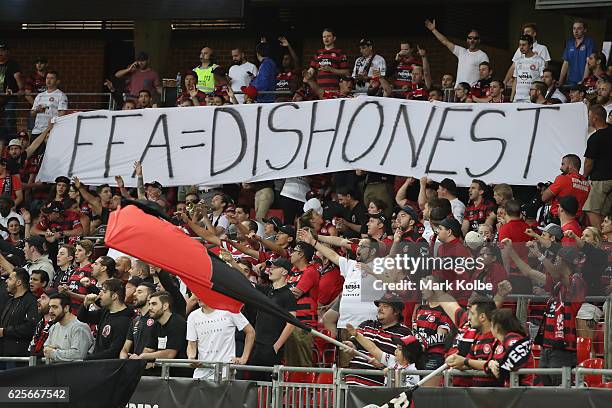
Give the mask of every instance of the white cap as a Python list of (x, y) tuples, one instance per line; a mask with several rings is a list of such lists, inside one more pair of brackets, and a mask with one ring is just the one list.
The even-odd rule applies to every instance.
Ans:
[(324, 214), (323, 213), (323, 209), (320, 201), (316, 198), (311, 198), (305, 203), (303, 207), (303, 211), (306, 212), (312, 209), (320, 215)]
[(9, 147), (12, 146), (17, 146), (22, 147), (22, 143), (20, 139), (16, 138), (12, 139), (11, 139), (8, 145)]
[(483, 246), (485, 241), (483, 236), (477, 232), (473, 231), (469, 231), (465, 236), (464, 241), (467, 246), (472, 250), (475, 250)]

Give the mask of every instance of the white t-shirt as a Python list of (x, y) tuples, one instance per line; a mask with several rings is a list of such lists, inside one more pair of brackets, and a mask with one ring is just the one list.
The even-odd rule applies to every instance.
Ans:
[[(246, 62), (240, 65), (233, 65), (230, 67), (228, 75), (232, 80), (232, 89), (236, 92), (241, 92), (241, 86), (247, 86), (250, 84), (252, 77), (246, 72), (251, 72), (253, 75), (253, 77), (257, 75), (258, 71), (257, 67), (253, 64), (249, 62)], [(240, 104), (244, 102), (244, 94), (236, 94), (236, 98)]]
[(306, 195), (310, 190), (310, 186), (307, 181), (305, 177), (298, 177), (294, 178), (288, 178), (286, 179), (280, 195), (298, 201), (305, 203), (306, 201)]
[(606, 111), (607, 115), (609, 115), (612, 110), (612, 102), (608, 103), (608, 104), (603, 106)]
[[(400, 366), (396, 359), (394, 354), (383, 352), (381, 359), (381, 363), (385, 365), (386, 367), (398, 370), (403, 369), (411, 371), (417, 369), (414, 363), (410, 364), (407, 366)], [(416, 385), (419, 382), (420, 378), (418, 375), (406, 375), (399, 387), (408, 387)], [(386, 378), (385, 383), (386, 385)]]
[(38, 94), (35, 99), (31, 110), (35, 110), (40, 106), (46, 107), (45, 108), (44, 112), (38, 113), (36, 116), (34, 127), (32, 130), (32, 135), (37, 135), (41, 133), (46, 129), (51, 118), (59, 116), (59, 111), (68, 110), (68, 100), (65, 94), (61, 90), (57, 89), (52, 92), (45, 91)]
[(463, 82), (470, 84), (471, 85), (480, 79), (479, 71), (479, 64), (484, 61), (489, 61), (488, 55), (481, 50), (479, 50), (472, 52), (465, 48), (457, 45), (455, 45), (453, 53), (458, 59), (458, 64), (456, 78), (456, 84)]
[[(534, 42), (533, 45), (533, 52), (537, 55), (541, 56), (544, 60), (546, 62), (550, 61), (551, 59), (547, 46)], [(513, 56), (512, 61), (516, 63), (516, 62), (521, 56), (520, 47), (519, 49), (518, 47)]]
[(221, 227), (225, 230), (227, 230), (229, 226), (229, 221), (226, 216), (223, 213), (218, 216), (211, 215), (210, 219), (213, 226), (214, 227)]
[(464, 218), (465, 208), (466, 208), (463, 202), (457, 198), (450, 200), (451, 208), (454, 218), (461, 224)]
[[(356, 59), (352, 75), (354, 79), (359, 75), (365, 75), (370, 78), (374, 76), (374, 70), (378, 69), (380, 71), (380, 75), (385, 76), (386, 74), (386, 64), (385, 59), (381, 56), (376, 54), (372, 57), (372, 61), (370, 65), (367, 73), (364, 72), (371, 59), (370, 57), (366, 58), (362, 57)], [(368, 89), (368, 83), (363, 87), (357, 86), (356, 90), (359, 91)]]
[[(186, 340), (191, 341), (197, 341), (198, 355), (197, 359), (206, 362), (216, 362), (229, 363), (231, 358), (235, 358), (235, 329), (242, 330), (250, 323), (241, 313), (232, 313), (228, 311), (220, 310), (215, 310), (211, 313), (207, 314), (200, 308), (190, 313), (187, 319), (187, 325)], [(210, 380), (213, 376), (213, 370), (206, 368), (197, 368), (194, 372), (193, 378), (201, 378), (205, 377)]]
[(342, 275), (345, 278), (339, 308), (339, 319), (337, 323), (337, 328), (346, 328), (346, 324), (349, 323), (355, 327), (364, 321), (377, 319), (377, 308), (373, 301), (362, 301), (362, 284), (372, 289), (375, 278), (369, 274), (366, 277), (364, 272), (356, 266), (358, 261), (348, 259), (344, 257), (339, 257), (339, 268)]
[(514, 100), (513, 102), (530, 102), (529, 91), (531, 84), (535, 81), (540, 81), (545, 67), (545, 61), (540, 55), (534, 55), (528, 58), (523, 55), (515, 62), (515, 67), (513, 77), (516, 78), (516, 90)]

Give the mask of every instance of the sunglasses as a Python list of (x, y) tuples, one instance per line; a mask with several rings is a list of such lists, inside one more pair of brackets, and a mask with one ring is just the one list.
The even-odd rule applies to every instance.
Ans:
[(468, 36), (467, 39), (470, 40), (479, 40), (480, 37), (476, 36)]

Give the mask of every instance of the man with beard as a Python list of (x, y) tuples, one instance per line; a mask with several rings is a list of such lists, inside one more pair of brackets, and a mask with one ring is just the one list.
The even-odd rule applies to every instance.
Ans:
[[(124, 344), (131, 317), (131, 309), (124, 304), (125, 290), (121, 281), (114, 278), (105, 281), (99, 294), (88, 294), (85, 298), (83, 303), (79, 308), (77, 316), (80, 321), (91, 324), (97, 324), (98, 328), (94, 351), (85, 358), (89, 360), (117, 358)], [(90, 306), (99, 299), (102, 309), (90, 310)]]
[(608, 117), (612, 109), (612, 98), (610, 97), (612, 89), (612, 79), (608, 78), (609, 79), (600, 79), (597, 83), (597, 97), (595, 103), (600, 105), (606, 110), (606, 114)]
[(66, 293), (58, 293), (51, 296), (49, 303), (49, 317), (53, 324), (49, 331), (49, 335), (44, 345), (44, 355), (48, 362), (65, 362), (85, 359), (89, 349), (93, 343), (93, 337), (88, 325), (78, 320), (71, 312), (71, 299)]
[[(149, 316), (156, 321), (150, 334), (149, 340), (141, 354), (132, 354), (129, 359), (183, 359), (187, 358), (186, 350), (187, 346), (186, 337), (187, 325), (185, 319), (177, 313), (173, 313), (172, 308), (172, 297), (167, 291), (153, 293), (149, 299)], [(176, 369), (172, 372), (184, 374), (191, 377), (191, 370), (187, 369)]]
[(30, 355), (39, 357), (43, 357), (44, 345), (48, 337), (50, 329), (54, 322), (50, 315), (50, 307), (49, 309), (50, 296), (57, 293), (57, 290), (53, 288), (49, 288), (43, 292), (37, 301), (37, 309), (40, 319), (36, 325), (32, 341), (30, 344)]
[[(0, 355), (5, 357), (28, 356), (28, 347), (34, 332), (37, 316), (36, 297), (29, 291), (29, 273), (24, 269), (16, 266), (10, 273), (6, 283), (6, 290), (11, 295), (6, 302), (0, 316)], [(11, 364), (7, 363), (7, 368)]]
[[(44, 132), (39, 135), (24, 149), (22, 140), (18, 138), (13, 139), (9, 142), (7, 160), (7, 169), (10, 175), (19, 174), (26, 168), (26, 162), (43, 143), (50, 132)], [(52, 129), (52, 124), (48, 126)]]
[(469, 195), (469, 203), (465, 210), (462, 225), (462, 232), (464, 235), (471, 231), (477, 232), (480, 224), (488, 223), (491, 225), (493, 224), (492, 217), (496, 210), (495, 204), (489, 200), (485, 199), (484, 196), (487, 186), (482, 180), (474, 179), (471, 183), (468, 191)]
[[(377, 307), (376, 319), (364, 321), (359, 324), (358, 332), (371, 341), (382, 351), (390, 354), (394, 353), (396, 346), (393, 341), (394, 338), (400, 338), (412, 334), (412, 332), (408, 327), (401, 323), (403, 319), (402, 312), (405, 305), (400, 301), (395, 302), (390, 298), (385, 298), (373, 303)], [(346, 383), (350, 385), (371, 386), (384, 386), (383, 378), (379, 375), (377, 376), (365, 375), (360, 374), (346, 376)], [(349, 368), (354, 369), (374, 369), (378, 368), (370, 361), (360, 356), (354, 356), (350, 362)], [(351, 340), (343, 342), (352, 349), (356, 349), (362, 352), (366, 350), (353, 337)], [(347, 324), (347, 329), (351, 329), (353, 325)]]
[[(377, 313), (377, 309), (371, 302), (361, 301), (370, 293), (373, 297), (374, 276), (370, 274), (364, 275), (366, 268), (371, 269), (379, 249), (378, 241), (372, 238), (361, 239), (357, 245), (346, 239), (339, 237), (317, 235), (306, 230), (299, 230), (298, 239), (311, 245), (324, 256), (339, 267), (341, 274), (345, 280), (338, 308), (338, 319), (336, 327), (341, 330), (339, 338), (346, 340), (346, 324), (358, 325), (364, 321), (373, 320)], [(323, 243), (353, 251), (356, 255), (356, 261), (340, 256), (336, 251), (322, 244)], [(345, 355), (341, 360), (341, 366), (345, 366), (348, 362)]]
[[(130, 358), (132, 354), (140, 355), (149, 342), (156, 321), (149, 315), (149, 298), (155, 291), (155, 286), (147, 282), (141, 282), (137, 286), (133, 296), (133, 305), (138, 311), (138, 316), (133, 319), (128, 330), (126, 339), (119, 357), (122, 359)], [(140, 278), (134, 277), (128, 282), (132, 282)]]
[[(231, 50), (232, 61), (233, 65), (229, 69), (229, 76), (231, 79), (231, 85), (234, 92), (239, 92), (243, 86), (248, 86), (253, 78), (257, 75), (258, 71), (257, 67), (252, 63), (247, 61), (244, 51), (239, 48)], [(241, 105), (244, 101), (244, 95), (237, 93), (236, 98)]]
[(578, 211), (577, 216), (581, 218), (582, 212), (582, 208), (588, 197), (590, 189), (590, 183), (586, 178), (579, 173), (581, 168), (581, 159), (574, 154), (563, 155), (560, 168), (561, 174), (555, 178), (554, 182), (542, 193), (541, 197), (543, 202), (551, 202), (551, 213), (555, 219), (558, 219), (558, 197), (573, 195), (578, 201)]
[[(492, 313), (496, 310), (496, 306), (492, 298), (478, 295), (473, 295), (470, 299), (468, 314), (471, 328), (478, 331), (467, 356), (463, 356), (458, 353), (453, 354), (446, 358), (446, 362), (450, 367), (461, 370), (483, 370), (489, 359), (493, 356), (495, 347), (495, 339), (491, 331), (491, 319)], [(484, 377), (472, 377), (472, 386), (487, 387), (493, 387), (502, 385), (500, 381), (494, 377), (488, 376)]]

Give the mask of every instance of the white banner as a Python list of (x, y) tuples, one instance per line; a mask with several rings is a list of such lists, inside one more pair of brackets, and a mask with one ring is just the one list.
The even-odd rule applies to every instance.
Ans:
[(98, 111), (77, 113), (59, 118), (51, 133), (39, 177), (39, 181), (52, 182), (58, 175), (77, 176), (86, 184), (97, 185), (104, 183), (114, 184), (114, 176), (122, 175), (127, 186), (136, 186), (132, 163), (141, 160), (146, 181), (158, 180), (164, 186), (191, 185), (210, 185), (267, 180), (354, 169), (417, 177), (427, 174), (436, 181), (449, 176), (459, 185), (468, 185), (473, 178), (479, 178), (488, 183), (531, 184), (554, 179), (557, 174), (561, 157), (570, 152), (582, 157), (586, 146), (587, 116), (585, 105), (581, 103), (549, 106), (525, 104), (456, 104), (409, 101), (387, 98), (361, 97), (360, 98), (296, 103), (261, 104), (215, 107), (170, 108), (123, 111)]

